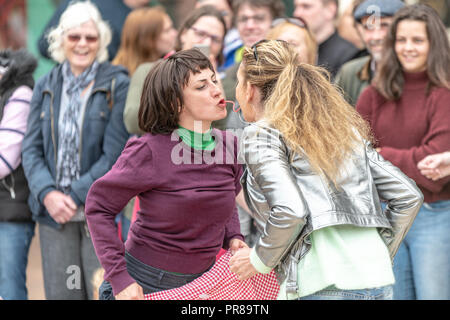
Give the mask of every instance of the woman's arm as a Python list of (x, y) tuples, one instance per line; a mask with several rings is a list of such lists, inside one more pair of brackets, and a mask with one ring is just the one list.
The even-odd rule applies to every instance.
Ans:
[(152, 152), (148, 145), (139, 139), (132, 139), (127, 144), (122, 154), (109, 172), (95, 182), (90, 189), (86, 199), (85, 212), (88, 225), (96, 252), (100, 262), (105, 270), (105, 278), (111, 283), (115, 296), (135, 281), (128, 273), (124, 257), (124, 245), (117, 235), (117, 228), (115, 222), (115, 217), (132, 198), (142, 192), (149, 190), (153, 180), (153, 171)]
[(306, 223), (306, 217), (308, 213), (308, 208), (301, 192), (291, 172), (285, 145), (281, 142), (278, 132), (274, 130), (260, 128), (252, 126), (245, 129), (242, 139), (243, 151), (247, 167), (265, 198), (271, 211), (260, 239), (253, 249), (256, 256), (267, 268), (274, 268), (281, 260), (295, 242)]
[[(231, 217), (225, 226), (225, 233), (223, 245), (223, 249), (231, 249), (232, 252), (236, 251), (243, 246), (247, 246), (244, 242), (244, 238), (241, 232), (240, 228), (240, 224), (237, 206), (235, 205)], [(237, 159), (238, 151), (238, 141), (236, 137), (232, 135), (233, 141), (233, 150), (237, 152), (233, 153), (234, 164), (232, 168), (234, 173), (234, 184), (236, 197), (236, 201), (242, 193), (242, 188), (240, 183), (240, 179), (242, 175), (243, 171), (242, 165), (238, 163)], [(229, 141), (226, 137), (224, 141)]]
[(423, 196), (413, 180), (409, 178), (399, 169), (386, 160), (369, 145), (367, 143), (366, 151), (372, 176), (377, 189), (378, 194), (381, 200), (385, 200), (388, 204), (385, 213), (392, 227), (392, 233), (382, 231), (382, 235), (386, 242), (392, 259), (395, 255), (399, 247), (401, 242), (410, 228), (423, 202)]
[(31, 194), (43, 205), (43, 200), (48, 193), (56, 189), (56, 184), (47, 166), (44, 151), (44, 139), (51, 139), (51, 137), (43, 137), (41, 126), (41, 116), (50, 117), (43, 112), (42, 104), (44, 100), (43, 88), (44, 84), (47, 80), (48, 76), (45, 76), (39, 80), (34, 89), (30, 105), (30, 112), (27, 125), (27, 130), (22, 143), (22, 163)]
[(27, 124), (28, 116), (30, 112), (30, 102), (32, 94), (32, 90), (29, 88), (24, 86), (17, 89), (13, 94), (4, 108), (3, 116), (0, 123), (0, 179), (1, 179), (8, 175), (20, 165), (21, 159), (21, 147)]

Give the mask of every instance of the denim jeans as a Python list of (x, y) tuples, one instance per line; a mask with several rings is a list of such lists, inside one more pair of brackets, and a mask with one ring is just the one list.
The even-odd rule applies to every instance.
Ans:
[(392, 300), (393, 293), (393, 289), (391, 285), (382, 287), (369, 289), (349, 290), (342, 290), (332, 286), (325, 289), (317, 292), (311, 295), (299, 298), (299, 300)]
[(445, 200), (432, 203), (424, 203), (410, 229), (402, 243), (394, 260), (394, 274), (396, 279), (396, 283), (394, 287), (394, 299), (405, 300), (429, 300), (450, 299), (450, 200)]
[[(194, 280), (204, 273), (194, 274), (177, 274), (152, 267), (147, 265), (135, 258), (127, 252), (125, 252), (125, 258), (127, 265), (127, 270), (131, 277), (135, 279), (136, 281), (143, 289), (144, 294), (167, 290), (180, 287)], [(104, 280), (99, 289), (99, 300), (115, 300), (110, 283)], [(209, 269), (213, 266), (211, 265)]]
[(86, 223), (82, 221), (80, 222), (69, 222), (63, 225), (61, 229), (55, 229), (43, 223), (38, 224), (39, 228), (45, 295), (47, 300), (92, 300), (94, 295), (92, 279), (94, 274), (101, 266), (96, 255), (93, 245)]
[(0, 296), (6, 300), (25, 300), (28, 298), (26, 284), (26, 270), (27, 266), (29, 249), (34, 232), (35, 222), (0, 222)]

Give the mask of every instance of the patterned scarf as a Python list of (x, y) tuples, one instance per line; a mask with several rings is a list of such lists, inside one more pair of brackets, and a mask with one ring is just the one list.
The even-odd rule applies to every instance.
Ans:
[(67, 89), (66, 93), (69, 99), (69, 103), (66, 107), (59, 130), (59, 147), (58, 154), (57, 177), (56, 181), (58, 189), (67, 194), (70, 192), (71, 181), (79, 179), (80, 174), (80, 160), (78, 152), (80, 141), (80, 129), (78, 125), (82, 104), (81, 93), (95, 78), (100, 63), (96, 61), (79, 76), (74, 76), (71, 70), (69, 63), (65, 61), (62, 67), (62, 72), (64, 85)]

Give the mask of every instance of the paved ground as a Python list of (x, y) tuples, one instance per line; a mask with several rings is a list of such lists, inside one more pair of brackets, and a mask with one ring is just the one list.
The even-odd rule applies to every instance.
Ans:
[(27, 281), (28, 295), (30, 300), (45, 300), (45, 299), (42, 270), (41, 257), (39, 242), (39, 237), (38, 228), (36, 225), (35, 231), (35, 235), (33, 238), (30, 249), (29, 254), (27, 270)]

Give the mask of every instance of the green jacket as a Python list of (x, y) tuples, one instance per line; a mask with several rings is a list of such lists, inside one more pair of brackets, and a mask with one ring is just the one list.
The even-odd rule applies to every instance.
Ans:
[(344, 64), (339, 71), (334, 81), (336, 85), (337, 85), (343, 90), (345, 99), (353, 106), (355, 106), (360, 94), (370, 83), (373, 77), (371, 69), (371, 63), (372, 61), (370, 56), (364, 56), (350, 61)]
[(138, 121), (138, 115), (143, 87), (146, 77), (155, 64), (155, 62), (149, 62), (147, 63), (140, 64), (133, 74), (131, 79), (126, 101), (123, 117), (126, 129), (131, 134), (141, 135), (145, 133), (139, 128)]

